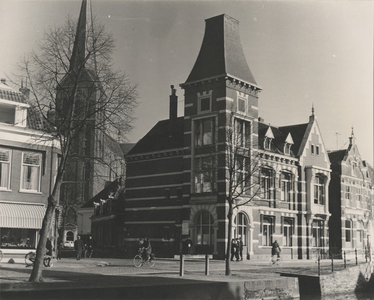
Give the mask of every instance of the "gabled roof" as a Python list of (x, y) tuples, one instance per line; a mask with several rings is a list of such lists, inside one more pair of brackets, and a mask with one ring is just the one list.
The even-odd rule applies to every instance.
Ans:
[(293, 146), (291, 148), (293, 152), (297, 155), (297, 153), (298, 153), (304, 136), (307, 128), (308, 127), (308, 123), (304, 123), (306, 124), (301, 124), (286, 126), (279, 127), (279, 130), (285, 133), (290, 133), (294, 142)]
[(328, 152), (328, 154), (330, 161), (331, 164), (337, 164), (342, 161), (343, 161), (347, 153), (347, 149), (342, 149), (344, 150), (337, 150)]
[(174, 149), (178, 149), (183, 147), (184, 135), (183, 129), (184, 121), (184, 117), (180, 117), (175, 120), (175, 124), (171, 124), (172, 121), (170, 119), (159, 121), (140, 141), (129, 151), (127, 155), (134, 155), (143, 153), (156, 152), (166, 151)]
[(241, 44), (239, 32), (239, 22), (235, 19), (225, 14), (224, 14), (207, 19), (206, 24), (205, 33), (200, 51), (194, 66), (185, 83), (185, 84), (211, 78), (226, 76), (231, 76), (242, 81), (256, 86), (257, 84), (248, 66)]

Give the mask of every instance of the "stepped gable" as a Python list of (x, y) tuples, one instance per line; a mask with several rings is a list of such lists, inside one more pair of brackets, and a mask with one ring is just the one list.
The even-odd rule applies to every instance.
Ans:
[(239, 34), (239, 22), (235, 19), (225, 14), (220, 15), (206, 20), (206, 24), (205, 33), (200, 51), (194, 66), (185, 84), (208, 79), (226, 76), (232, 77), (240, 80), (246, 83), (257, 86), (257, 84), (248, 66), (242, 47)]
[(184, 124), (184, 117), (180, 117), (175, 120), (174, 127), (171, 128), (170, 119), (159, 121), (138, 143), (129, 151), (127, 155), (134, 155), (143, 153), (156, 152), (166, 151), (170, 150), (183, 148), (184, 136), (183, 132)]

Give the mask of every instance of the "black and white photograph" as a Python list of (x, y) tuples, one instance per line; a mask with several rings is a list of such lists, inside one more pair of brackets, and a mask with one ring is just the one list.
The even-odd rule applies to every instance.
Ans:
[(0, 299), (7, 299), (240, 300), (298, 299), (303, 300), (374, 300), (374, 2), (362, 0), (259, 1), (248, 0), (0, 0)]

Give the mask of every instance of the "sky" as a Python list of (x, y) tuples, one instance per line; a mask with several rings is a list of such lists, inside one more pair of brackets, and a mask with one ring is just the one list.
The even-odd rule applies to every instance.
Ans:
[[(259, 95), (259, 115), (273, 126), (280, 126), (307, 123), (313, 106), (326, 148), (335, 150), (347, 147), (353, 126), (356, 143), (363, 158), (373, 165), (373, 36), (374, 2), (370, 1), (137, 1), (98, 1), (91, 1), (93, 14), (101, 24), (105, 25), (116, 41), (116, 49), (113, 55), (114, 67), (126, 73), (130, 81), (139, 85), (139, 105), (135, 112), (135, 127), (128, 137), (128, 142), (137, 142), (160, 120), (168, 118), (170, 85), (177, 87), (179, 117), (183, 115), (184, 93), (179, 85), (185, 82), (198, 56), (205, 29), (205, 20), (224, 13), (238, 20), (242, 45), (248, 64), (257, 83), (263, 89)], [(17, 71), (17, 63), (22, 56), (36, 49), (46, 29), (64, 24), (68, 15), (78, 19), (81, 1), (0, 0), (0, 78), (6, 78)]]

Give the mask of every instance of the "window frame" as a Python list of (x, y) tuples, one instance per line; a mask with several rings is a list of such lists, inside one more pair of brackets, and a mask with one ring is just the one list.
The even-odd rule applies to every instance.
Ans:
[[(11, 173), (12, 161), (12, 150), (10, 149), (4, 148), (0, 148), (0, 152), (8, 152), (8, 161), (3, 160), (0, 160), (0, 190), (10, 190)], [(2, 185), (2, 177), (3, 173), (2, 169), (3, 165), (7, 164), (7, 175), (3, 178), (6, 178), (6, 182), (3, 187)], [(1, 159), (1, 155), (0, 158)]]
[[(316, 175), (314, 179), (313, 186), (314, 186), (313, 193), (313, 203), (317, 205), (324, 205), (325, 203), (325, 179), (324, 177), (320, 175)], [(317, 181), (318, 179), (318, 183)]]
[[(264, 199), (271, 199), (271, 188), (273, 188), (273, 183), (272, 185), (273, 179), (272, 181), (273, 176), (273, 172), (272, 169), (268, 168), (261, 168), (260, 177), (261, 186), (262, 194)], [(264, 172), (268, 172), (268, 174), (264, 174)], [(266, 185), (268, 186), (266, 191)], [(268, 184), (263, 184), (266, 183)]]
[[(199, 147), (210, 146), (214, 144), (215, 134), (215, 126), (214, 117), (210, 117), (206, 118), (203, 118), (194, 120), (194, 136), (193, 134), (194, 141), (194, 145), (195, 147)], [(208, 124), (207, 122), (211, 123), (210, 124), (210, 131), (206, 131), (206, 126), (203, 124)], [(205, 138), (209, 139), (209, 141), (205, 143)], [(211, 136), (209, 138), (209, 132)]]
[(312, 223), (312, 247), (322, 247), (323, 245), (323, 224), (322, 220), (313, 220)]
[[(207, 168), (209, 169), (204, 168), (204, 164), (209, 164), (209, 161), (203, 161), (206, 160), (210, 160), (210, 165), (213, 166), (214, 164), (214, 157), (210, 155), (208, 156), (196, 156), (194, 159), (194, 192), (198, 194), (215, 192), (214, 177), (215, 179), (214, 168)], [(204, 177), (206, 177), (205, 175), (209, 176), (208, 177), (208, 181), (204, 181)], [(206, 182), (210, 186), (205, 186)]]
[(273, 238), (275, 222), (275, 217), (266, 215), (262, 215), (262, 222), (261, 226), (262, 232), (262, 246), (271, 246), (273, 242)]
[[(281, 195), (281, 199), (279, 200), (286, 202), (291, 202), (292, 197), (291, 194), (293, 190), (292, 179), (292, 174), (287, 172), (281, 172), (280, 181)], [(289, 176), (289, 179), (288, 179), (284, 176)]]
[[(214, 230), (213, 226), (214, 222), (214, 219), (212, 215), (209, 211), (200, 211), (196, 217), (195, 230), (196, 228), (196, 245), (203, 246), (213, 246), (214, 242)], [(204, 230), (206, 226), (208, 229), (208, 234), (207, 234), (209, 239), (208, 243), (204, 243)], [(208, 223), (204, 223), (204, 214), (208, 214)], [(199, 242), (198, 238), (200, 232), (201, 234), (201, 239)]]
[[(42, 153), (35, 152), (29, 151), (24, 151), (22, 152), (21, 169), (20, 191), (24, 192), (33, 193), (39, 193), (41, 190), (41, 183), (42, 163)], [(38, 169), (38, 174), (37, 181), (38, 179), (37, 185), (37, 189), (30, 189), (24, 188), (25, 184), (24, 179), (25, 173), (24, 175), (25, 169), (24, 171), (26, 165), (27, 166), (34, 167)], [(25, 154), (30, 154), (39, 156), (39, 163), (38, 165), (26, 164), (24, 162)]]
[(240, 236), (242, 238), (243, 246), (247, 246), (247, 235), (248, 219), (246, 215), (242, 212), (239, 212), (235, 218), (234, 222), (235, 226), (235, 231), (234, 236), (235, 238)]
[(283, 247), (292, 247), (293, 232), (294, 224), (294, 219), (290, 218), (284, 218), (282, 223), (283, 235)]
[[(248, 110), (248, 102), (246, 98), (241, 97), (237, 97), (237, 112), (240, 114), (246, 115)], [(241, 100), (244, 104), (244, 111), (239, 109), (241, 106), (240, 104)]]
[[(212, 98), (210, 94), (206, 94), (208, 95), (202, 95), (198, 97), (198, 114), (208, 113), (212, 111)], [(202, 109), (202, 104), (203, 100), (207, 100), (205, 99), (209, 99), (209, 109)]]

